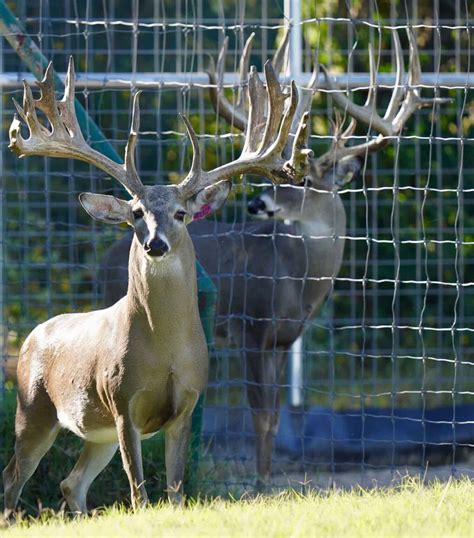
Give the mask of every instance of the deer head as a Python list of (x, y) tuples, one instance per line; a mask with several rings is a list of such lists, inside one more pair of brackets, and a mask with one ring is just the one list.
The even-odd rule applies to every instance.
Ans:
[[(418, 108), (451, 101), (443, 98), (426, 99), (421, 97), (419, 88), (421, 72), (416, 40), (412, 29), (407, 29), (410, 48), (407, 82), (404, 86), (404, 69), (403, 54), (397, 30), (392, 31), (396, 62), (396, 75), (395, 86), (387, 109), (383, 118), (378, 114), (376, 106), (376, 66), (373, 47), (369, 45), (370, 86), (366, 102), (363, 106), (354, 104), (346, 95), (338, 90), (335, 83), (324, 66), (319, 65), (316, 56), (314, 72), (307, 88), (299, 88), (300, 97), (283, 154), (289, 156), (297, 146), (302, 163), (295, 162), (294, 177), (302, 181), (292, 181), (293, 186), (281, 185), (267, 189), (249, 203), (249, 212), (261, 218), (273, 218), (293, 220), (301, 220), (305, 213), (305, 206), (310, 212), (315, 198), (326, 192), (334, 193), (357, 177), (367, 155), (381, 150), (387, 146), (392, 138), (399, 136), (407, 120)], [(208, 74), (211, 83), (210, 96), (216, 112), (230, 124), (241, 130), (248, 130), (245, 93), (251, 88), (246, 79), (254, 33), (246, 41), (241, 59), (239, 73), (239, 93), (235, 105), (229, 102), (223, 92), (224, 63), (227, 50), (227, 40), (225, 40), (217, 60), (217, 67), (212, 63)], [(313, 157), (313, 153), (307, 148), (307, 127), (313, 94), (318, 90), (319, 69), (323, 71), (334, 100), (344, 113), (335, 110), (335, 119), (331, 120), (333, 141), (329, 149), (319, 157)], [(357, 120), (378, 133), (361, 144), (348, 146), (357, 126)], [(280, 74), (289, 43), (287, 30), (275, 54), (273, 62)], [(346, 117), (351, 118), (348, 127), (344, 126)]]

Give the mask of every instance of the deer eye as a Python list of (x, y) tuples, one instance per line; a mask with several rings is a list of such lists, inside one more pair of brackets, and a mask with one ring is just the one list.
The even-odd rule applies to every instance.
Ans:
[(177, 220), (181, 222), (183, 222), (186, 214), (186, 212), (182, 210), (179, 210), (175, 213), (174, 218)]
[(133, 211), (133, 215), (135, 220), (139, 220), (139, 219), (143, 218), (144, 214), (142, 208), (141, 210), (140, 208)]

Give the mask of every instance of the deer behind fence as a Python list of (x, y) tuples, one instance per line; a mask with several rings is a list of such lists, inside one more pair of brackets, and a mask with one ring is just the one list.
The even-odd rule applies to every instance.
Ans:
[[(309, 155), (309, 169), (301, 176), (301, 181), (290, 184), (274, 184), (249, 203), (249, 213), (268, 220), (240, 225), (202, 222), (191, 225), (190, 231), (198, 259), (218, 286), (218, 311), (215, 330), (218, 343), (242, 351), (245, 357), (248, 399), (252, 410), (256, 439), (258, 485), (263, 486), (269, 482), (274, 437), (278, 427), (280, 403), (280, 385), (284, 374), (288, 350), (305, 329), (306, 322), (316, 315), (332, 287), (341, 267), (346, 231), (346, 214), (338, 190), (356, 178), (366, 155), (384, 149), (391, 139), (399, 135), (408, 119), (418, 108), (444, 102), (441, 98), (425, 99), (420, 97), (419, 88), (421, 71), (414, 33), (409, 29), (410, 56), (408, 78), (404, 81), (403, 54), (397, 31), (392, 31), (396, 62), (396, 82), (389, 104), (383, 118), (376, 111), (376, 70), (373, 49), (369, 48), (371, 83), (366, 102), (363, 106), (355, 104), (336, 88), (325, 68), (321, 66), (334, 101), (351, 120), (345, 129), (341, 112), (336, 112), (333, 128), (333, 144), (323, 155), (313, 158), (306, 148), (312, 97), (318, 86), (318, 64), (308, 88), (300, 89), (300, 97), (289, 138), (282, 155), (292, 159), (295, 147), (299, 147), (302, 163)], [(252, 107), (247, 113), (248, 93), (253, 87), (246, 81), (253, 34), (245, 45), (240, 66), (239, 94), (235, 106), (226, 97), (223, 90), (224, 64), (227, 51), (227, 40), (223, 44), (216, 66), (209, 71), (211, 99), (218, 114), (230, 124), (246, 133), (245, 145), (249, 144), (249, 118), (258, 117)], [(103, 288), (105, 303), (112, 304), (126, 292), (128, 250), (131, 239), (126, 237), (111, 247), (103, 263)], [(346, 145), (356, 130), (357, 121), (378, 133), (362, 144)], [(276, 72), (282, 71), (288, 40), (287, 33), (273, 59)], [(254, 124), (258, 127), (265, 121), (262, 115)]]

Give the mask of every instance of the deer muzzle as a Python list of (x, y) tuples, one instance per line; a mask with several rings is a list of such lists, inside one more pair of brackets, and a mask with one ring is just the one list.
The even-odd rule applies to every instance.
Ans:
[(257, 197), (251, 200), (248, 204), (248, 213), (256, 215), (262, 212), (266, 212), (266, 205), (264, 201), (261, 198), (257, 196)]
[(160, 238), (156, 237), (149, 241), (145, 245), (145, 251), (149, 256), (156, 257), (162, 257), (169, 252), (170, 248), (168, 244)]

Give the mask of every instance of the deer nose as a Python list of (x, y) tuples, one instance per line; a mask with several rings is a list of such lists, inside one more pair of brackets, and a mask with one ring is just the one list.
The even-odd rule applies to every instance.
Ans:
[(167, 243), (161, 239), (156, 237), (147, 242), (145, 246), (145, 250), (148, 255), (155, 257), (160, 257), (167, 253), (170, 249)]
[(259, 197), (256, 197), (248, 203), (248, 212), (252, 214), (258, 214), (260, 210), (261, 211), (265, 211), (266, 209), (266, 205), (264, 201)]

